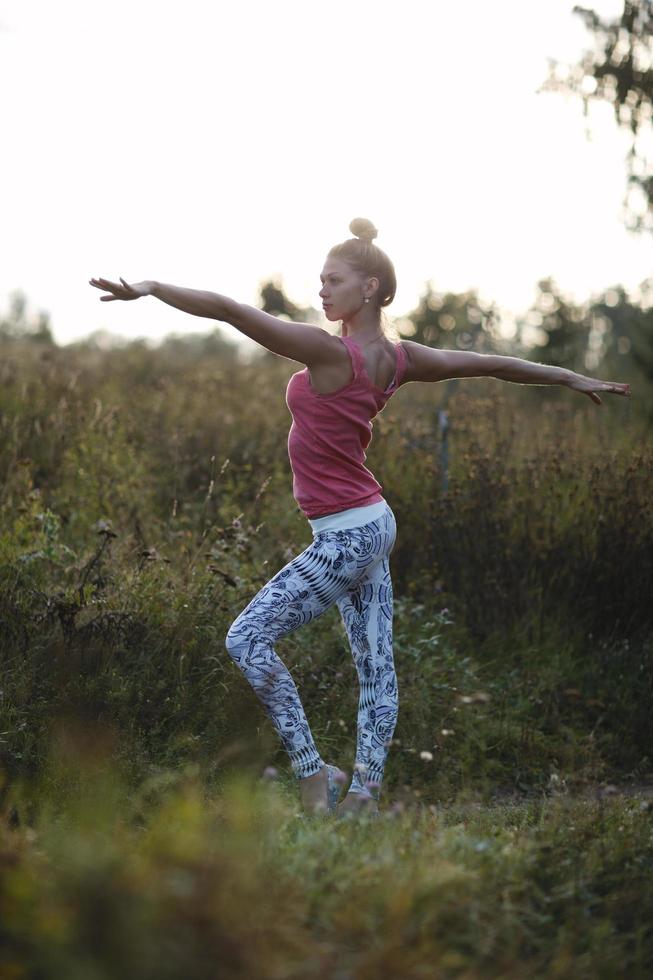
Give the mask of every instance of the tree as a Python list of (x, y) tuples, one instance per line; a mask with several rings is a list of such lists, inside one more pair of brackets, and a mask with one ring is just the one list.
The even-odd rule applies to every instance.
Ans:
[(605, 377), (632, 377), (635, 369), (648, 383), (653, 383), (653, 308), (646, 309), (631, 302), (622, 287), (616, 287), (605, 291), (601, 297), (592, 304), (590, 311), (592, 330), (590, 337), (590, 350), (596, 354), (596, 363), (591, 367), (599, 367)]
[(284, 292), (280, 278), (264, 281), (260, 288), (261, 308), (269, 314), (286, 318), (292, 321), (305, 322), (317, 322), (319, 313), (312, 307), (300, 307), (293, 303)]
[(285, 294), (280, 280), (268, 280), (262, 284), (260, 288), (261, 308), (266, 312), (272, 315), (279, 316), (284, 316), (292, 320), (297, 318), (298, 309)]
[(472, 350), (480, 352), (494, 351), (496, 344), (496, 333), (494, 325), (496, 318), (494, 307), (484, 309), (474, 290), (459, 294), (449, 293), (443, 294), (434, 290), (431, 284), (427, 282), (424, 294), (420, 298), (417, 307), (396, 324), (401, 335), (422, 344), (442, 349)]
[(618, 124), (631, 131), (632, 141), (627, 160), (628, 180), (625, 202), (627, 224), (633, 230), (653, 231), (653, 176), (640, 136), (649, 136), (653, 114), (653, 0), (625, 0), (622, 15), (614, 20), (600, 18), (594, 10), (578, 6), (574, 7), (574, 13), (581, 17), (594, 39), (594, 48), (584, 54), (577, 65), (563, 66), (553, 60), (543, 90), (571, 92), (582, 97), (585, 115), (592, 100), (602, 100), (612, 104)]
[(545, 278), (538, 283), (538, 294), (535, 302), (524, 318), (519, 321), (518, 328), (522, 346), (532, 353), (536, 349), (541, 350), (542, 360), (550, 365), (568, 368), (582, 373), (587, 369), (586, 358), (589, 334), (589, 322), (585, 311), (580, 307), (575, 306), (564, 298), (552, 278)]
[(14, 290), (10, 298), (10, 306), (8, 315), (0, 318), (0, 341), (15, 340), (21, 339), (43, 344), (54, 345), (54, 339), (50, 327), (50, 315), (45, 311), (40, 311), (36, 317), (28, 315), (27, 296), (20, 290)]

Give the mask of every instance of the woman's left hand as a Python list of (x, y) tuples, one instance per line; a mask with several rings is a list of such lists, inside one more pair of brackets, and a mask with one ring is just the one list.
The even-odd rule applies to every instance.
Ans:
[(601, 405), (602, 401), (598, 393), (609, 394), (616, 394), (628, 397), (631, 395), (630, 385), (626, 383), (607, 382), (570, 372), (570, 377), (567, 382), (567, 386), (574, 390), (588, 395), (595, 404)]

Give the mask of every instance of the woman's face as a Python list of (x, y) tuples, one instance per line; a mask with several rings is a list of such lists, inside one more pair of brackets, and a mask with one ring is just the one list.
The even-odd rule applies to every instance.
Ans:
[(346, 262), (340, 259), (332, 258), (327, 258), (320, 277), (322, 284), (319, 295), (322, 300), (324, 312), (328, 320), (341, 320), (353, 315), (360, 309), (364, 302), (365, 295), (372, 295), (363, 291), (366, 282), (370, 288), (376, 280), (372, 279), (363, 280), (359, 274)]

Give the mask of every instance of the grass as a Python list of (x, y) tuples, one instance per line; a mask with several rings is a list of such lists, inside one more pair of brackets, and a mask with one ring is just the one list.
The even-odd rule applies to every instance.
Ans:
[(1, 971), (2, 977), (169, 978), (440, 977), (647, 977), (653, 964), (653, 834), (648, 800), (600, 794), (584, 800), (558, 795), (483, 804), (479, 799), (438, 806), (412, 798), (387, 803), (380, 820), (349, 822), (301, 816), (293, 781), (230, 777), (209, 788), (195, 767), (157, 773), (129, 789), (116, 772), (110, 744), (71, 739), (59, 743), (42, 786), (14, 786), (4, 803), (14, 827), (4, 826), (0, 845)]
[[(571, 393), (471, 383), (447, 389), (450, 435), (449, 490), (443, 493), (436, 409), (444, 402), (441, 386), (406, 386), (377, 420), (369, 460), (397, 517), (399, 533), (392, 560), (395, 601), (394, 650), (400, 697), (399, 719), (386, 770), (381, 820), (354, 825), (304, 819), (287, 759), (257, 700), (223, 647), (231, 621), (275, 571), (307, 545), (311, 536), (291, 497), (285, 442), (289, 422), (282, 389), (295, 366), (274, 358), (243, 365), (227, 350), (193, 357), (183, 350), (64, 351), (7, 345), (0, 379), (0, 978), (303, 978), (646, 977), (653, 967), (651, 814), (648, 800), (611, 795), (604, 786), (649, 781), (653, 738), (650, 587), (653, 570), (653, 497), (650, 432), (628, 402), (597, 409), (570, 401)], [(358, 684), (342, 623), (335, 610), (281, 641), (278, 647), (298, 686), (323, 758), (352, 771)], [(266, 767), (277, 768), (276, 780), (260, 779)]]

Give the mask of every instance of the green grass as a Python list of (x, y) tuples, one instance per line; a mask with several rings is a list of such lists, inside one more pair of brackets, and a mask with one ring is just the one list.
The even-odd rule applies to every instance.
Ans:
[[(310, 542), (310, 531), (291, 498), (284, 386), (295, 366), (274, 357), (243, 365), (228, 352), (147, 351), (138, 345), (114, 352), (40, 350), (7, 345), (0, 375), (0, 978), (306, 978), (646, 977), (653, 967), (651, 814), (645, 801), (608, 796), (596, 786), (645, 782), (651, 773), (653, 675), (650, 582), (653, 577), (653, 448), (638, 405), (611, 403), (598, 410), (567, 392), (494, 385), (406, 386), (377, 420), (369, 460), (397, 517), (399, 538), (391, 559), (395, 599), (394, 648), (401, 706), (382, 791), (382, 820), (356, 826), (303, 819), (287, 757), (252, 691), (223, 648), (228, 626), (271, 575)], [(335, 610), (279, 642), (278, 650), (296, 681), (322, 757), (351, 771), (356, 741), (357, 679), (342, 622)], [(443, 493), (436, 411), (447, 391), (451, 423), (449, 489)], [(260, 781), (265, 766), (277, 767), (278, 780)]]
[(194, 767), (154, 774), (140, 785), (128, 788), (111, 763), (111, 744), (61, 740), (41, 785), (15, 786), (5, 801), (5, 816), (13, 817), (13, 830), (5, 822), (0, 845), (0, 976), (88, 978), (339, 977), (543, 977), (580, 978), (647, 977), (653, 965), (653, 837), (650, 804), (642, 799), (597, 795), (581, 800), (562, 795), (486, 805), (479, 800), (439, 806), (412, 799), (388, 801), (379, 820), (350, 822), (301, 816), (293, 780), (264, 781), (234, 775), (208, 787)]

